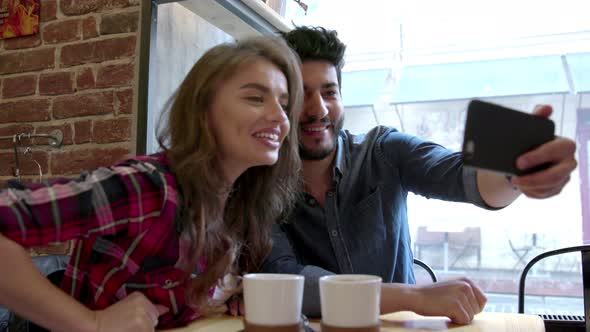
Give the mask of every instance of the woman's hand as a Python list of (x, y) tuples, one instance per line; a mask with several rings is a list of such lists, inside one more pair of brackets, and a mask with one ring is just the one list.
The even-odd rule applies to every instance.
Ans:
[(234, 317), (239, 316), (244, 316), (245, 314), (245, 308), (242, 294), (235, 294), (227, 302), (229, 314)]
[(103, 310), (95, 311), (96, 323), (96, 332), (154, 332), (157, 325), (159, 316), (170, 310), (164, 306), (152, 303), (141, 293), (136, 292), (131, 294), (122, 300), (114, 304)]

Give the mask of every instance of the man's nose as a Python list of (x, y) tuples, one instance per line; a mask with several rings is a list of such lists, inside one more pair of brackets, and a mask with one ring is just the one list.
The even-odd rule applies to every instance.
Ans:
[(313, 117), (319, 119), (323, 119), (328, 115), (329, 111), (326, 104), (323, 99), (320, 93), (316, 93), (306, 96), (304, 112), (307, 117)]

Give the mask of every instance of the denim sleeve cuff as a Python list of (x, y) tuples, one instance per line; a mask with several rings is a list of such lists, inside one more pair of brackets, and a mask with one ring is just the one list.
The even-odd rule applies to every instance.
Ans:
[(300, 274), (305, 277), (304, 290), (302, 308), (303, 314), (311, 318), (316, 318), (321, 316), (321, 309), (319, 285), (319, 278), (328, 275), (333, 275), (333, 273), (315, 266), (308, 265), (304, 267)]
[(482, 198), (478, 189), (477, 182), (477, 172), (475, 168), (469, 167), (464, 166), (462, 174), (463, 176), (463, 184), (466, 197), (468, 202), (480, 207), (490, 210), (498, 210), (503, 208), (493, 207), (487, 204)]

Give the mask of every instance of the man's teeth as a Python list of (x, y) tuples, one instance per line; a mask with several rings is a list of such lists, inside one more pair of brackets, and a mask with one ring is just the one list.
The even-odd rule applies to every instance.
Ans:
[(304, 130), (306, 131), (319, 132), (325, 130), (325, 127), (320, 127), (318, 128), (308, 128)]
[(278, 136), (277, 134), (267, 133), (257, 133), (256, 132), (255, 137), (260, 138), (266, 138), (271, 140), (276, 141), (278, 140)]

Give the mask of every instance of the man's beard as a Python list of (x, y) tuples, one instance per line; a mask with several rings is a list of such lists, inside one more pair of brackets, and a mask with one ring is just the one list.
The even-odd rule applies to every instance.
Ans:
[[(323, 118), (320, 122), (328, 122), (332, 125), (333, 129), (332, 137), (331, 141), (329, 145), (325, 147), (316, 149), (309, 149), (304, 146), (300, 141), (299, 146), (299, 152), (301, 160), (315, 161), (324, 159), (330, 155), (337, 147), (337, 138), (339, 134), (343, 127), (344, 118), (342, 115), (335, 124), (327, 118)], [(309, 120), (306, 124), (315, 122), (314, 118)]]

